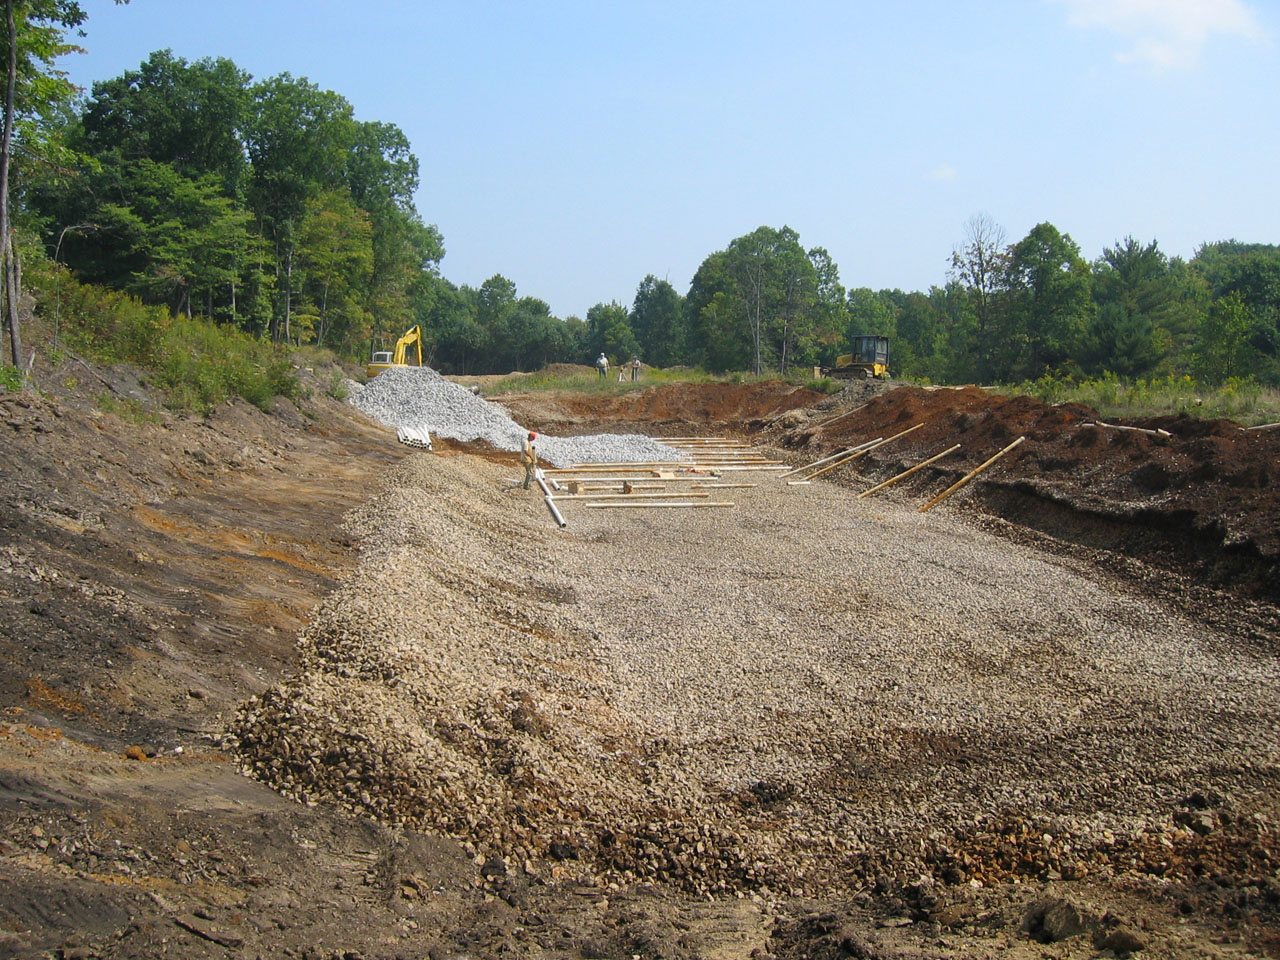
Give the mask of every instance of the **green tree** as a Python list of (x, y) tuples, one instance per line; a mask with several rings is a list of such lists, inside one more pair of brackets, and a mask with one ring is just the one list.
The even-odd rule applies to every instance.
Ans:
[(1002, 340), (1011, 349), (1006, 369), (996, 371), (1000, 375), (1021, 378), (1038, 376), (1047, 369), (1063, 368), (1075, 359), (1093, 316), (1089, 268), (1071, 237), (1061, 233), (1050, 223), (1040, 223), (1011, 249), (1005, 272), (1005, 286), (1009, 300)]
[(649, 273), (637, 288), (629, 320), (641, 354), (652, 366), (665, 367), (678, 362), (684, 356), (683, 299), (670, 283)]
[(773, 264), (771, 318), (768, 328), (772, 351), (778, 358), (779, 375), (785, 376), (798, 348), (803, 344), (807, 345), (813, 339), (816, 313), (817, 273), (814, 263), (799, 244), (797, 234), (784, 228), (790, 235), (780, 237)]
[(1253, 318), (1242, 297), (1237, 293), (1230, 293), (1212, 304), (1202, 326), (1199, 344), (1193, 356), (1193, 370), (1197, 379), (1207, 383), (1217, 384), (1234, 377), (1246, 377), (1250, 372), (1250, 358), (1249, 333), (1253, 325)]
[(628, 360), (640, 350), (628, 321), (628, 313), (623, 306), (614, 301), (608, 304), (598, 303), (588, 310), (586, 321), (588, 333), (588, 352), (590, 360), (600, 353), (606, 354), (612, 361), (620, 363)]
[(824, 247), (815, 247), (807, 254), (814, 269), (814, 286), (811, 324), (804, 337), (798, 341), (795, 356), (798, 363), (809, 366), (818, 365), (831, 365), (837, 352), (836, 347), (847, 328), (846, 290), (840, 282), (838, 266)]
[(77, 48), (65, 42), (65, 31), (81, 24), (86, 16), (76, 0), (4, 0), (5, 28), (2, 35), (6, 72), (6, 92), (0, 141), (0, 270), (4, 276), (4, 319), (8, 328), (11, 359), (21, 379), (24, 371), (18, 303), (21, 294), (15, 249), (12, 240), (12, 215), (10, 204), (13, 147), (18, 124), (36, 126), (39, 119), (55, 112), (72, 98), (75, 90), (55, 64), (58, 57)]
[(1112, 248), (1104, 248), (1103, 255), (1093, 264), (1093, 295), (1098, 311), (1090, 331), (1090, 355), (1086, 368), (1091, 373), (1112, 372), (1127, 376), (1143, 373), (1158, 361), (1160, 354), (1152, 313), (1161, 303), (1161, 280), (1166, 270), (1166, 260), (1154, 241), (1145, 247), (1130, 236)]
[(1000, 315), (1006, 278), (1008, 252), (1005, 247), (1005, 231), (987, 214), (976, 214), (965, 225), (965, 238), (961, 247), (953, 252), (951, 259), (953, 274), (967, 292), (972, 331), (962, 339), (968, 348), (974, 351), (973, 368), (979, 380), (985, 381), (991, 377), (993, 370), (993, 356), (996, 338), (1000, 325)]
[(986, 357), (977, 347), (979, 322), (975, 308), (975, 298), (970, 288), (954, 279), (941, 288), (931, 288), (930, 299), (940, 320), (933, 362), (930, 367), (930, 375), (943, 383), (955, 384), (981, 382), (980, 364), (986, 362)]
[(191, 64), (167, 50), (153, 52), (139, 68), (93, 85), (92, 95), (81, 114), (84, 151), (100, 158), (110, 154), (127, 164), (143, 159), (170, 165), (181, 174), (193, 178), (216, 173), (229, 196), (238, 196), (248, 163), (242, 138), (250, 104), (250, 76), (226, 58), (205, 58)]
[(713, 371), (740, 370), (749, 368), (753, 358), (751, 337), (735, 280), (731, 274), (728, 253), (720, 250), (704, 259), (692, 279), (685, 301), (686, 350), (689, 361)]
[(307, 201), (299, 234), (298, 260), (303, 278), (302, 289), (305, 301), (314, 308), (314, 341), (321, 345), (348, 342), (353, 332), (362, 342), (367, 325), (365, 303), (374, 266), (371, 222), (367, 213), (356, 206), (344, 191), (327, 190)]
[(848, 321), (846, 332), (846, 343), (851, 342), (855, 337), (865, 335), (885, 336), (892, 337), (896, 336), (896, 313), (892, 291), (877, 292), (865, 287), (861, 287), (848, 290), (846, 310)]
[(739, 369), (745, 366), (760, 374), (767, 363), (788, 364), (795, 346), (811, 333), (816, 303), (817, 269), (800, 245), (797, 233), (789, 227), (778, 229), (763, 226), (730, 242), (728, 249), (708, 255), (696, 273), (685, 301), (691, 351), (699, 361), (714, 370)]
[(101, 232), (115, 237), (117, 246), (137, 264), (126, 287), (150, 302), (167, 303), (172, 313), (192, 316), (192, 299), (211, 298), (215, 292), (229, 293), (235, 283), (250, 216), (224, 195), (216, 176), (209, 174), (195, 181), (183, 176), (168, 165), (144, 159), (132, 165), (128, 187), (129, 205), (105, 204), (99, 209)]
[(297, 246), (297, 232), (308, 199), (324, 188), (344, 184), (347, 159), (356, 132), (350, 104), (336, 93), (322, 90), (307, 81), (282, 74), (253, 86), (246, 146), (252, 169), (249, 193), (250, 202), (273, 249), (275, 285), (280, 297), (273, 314), (270, 332), (273, 340), (291, 339), (290, 323), (297, 287), (293, 276)]

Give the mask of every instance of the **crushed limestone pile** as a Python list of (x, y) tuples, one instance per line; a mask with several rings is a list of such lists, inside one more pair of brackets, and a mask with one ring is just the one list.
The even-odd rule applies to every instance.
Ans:
[[(362, 389), (353, 393), (350, 402), (367, 415), (391, 427), (426, 427), (432, 435), (462, 441), (484, 440), (499, 450), (518, 451), (528, 429), (514, 421), (500, 405), (485, 400), (463, 387), (446, 379), (428, 367), (393, 367), (376, 376)], [(685, 455), (650, 438), (637, 434), (599, 434), (579, 437), (539, 437), (538, 449), (540, 459), (554, 466), (563, 467), (578, 463), (612, 463), (688, 459)]]

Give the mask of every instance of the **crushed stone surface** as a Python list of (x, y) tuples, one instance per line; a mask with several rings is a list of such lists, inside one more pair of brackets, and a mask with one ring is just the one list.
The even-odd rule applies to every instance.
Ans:
[(939, 509), (925, 515), (892, 497), (862, 502), (834, 484), (794, 487), (762, 474), (756, 488), (733, 490), (734, 510), (597, 510), (562, 502), (569, 527), (557, 530), (538, 497), (510, 487), (511, 469), (469, 457), (409, 456), (387, 475), (383, 492), (348, 517), (349, 532), (363, 543), (362, 561), (303, 631), (301, 672), (243, 706), (231, 731), (245, 770), (298, 799), (336, 801), (391, 823), (409, 823), (458, 838), (478, 857), (498, 856), (534, 876), (670, 881), (703, 893), (749, 889), (794, 891), (926, 875), (989, 883), (1017, 876), (1123, 876), (1148, 861), (1124, 850), (1175, 851), (1197, 839), (1177, 817), (1193, 791), (1229, 806), (1232, 829), (1274, 833), (1280, 710), (1280, 664), (1264, 649), (1100, 578), (1097, 571), (999, 539)]
[[(350, 402), (367, 415), (391, 427), (427, 426), (432, 435), (463, 441), (484, 440), (499, 450), (518, 451), (529, 429), (515, 422), (502, 406), (485, 400), (465, 387), (447, 380), (429, 367), (408, 367), (388, 368), (352, 394)], [(538, 435), (537, 448), (539, 459), (559, 468), (578, 463), (609, 463), (688, 460), (683, 453), (640, 434), (605, 434), (565, 437)]]

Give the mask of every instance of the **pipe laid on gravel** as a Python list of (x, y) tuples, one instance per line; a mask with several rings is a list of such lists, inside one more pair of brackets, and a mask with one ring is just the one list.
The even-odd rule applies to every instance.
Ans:
[(550, 512), (560, 528), (565, 528), (567, 524), (557, 507), (555, 501), (552, 491), (548, 486), (544, 477), (544, 472), (541, 468), (535, 470), (535, 479), (544, 494), (544, 500)]

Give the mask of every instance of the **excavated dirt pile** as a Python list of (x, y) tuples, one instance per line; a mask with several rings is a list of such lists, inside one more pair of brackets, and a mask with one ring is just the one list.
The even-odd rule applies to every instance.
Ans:
[[(857, 484), (867, 487), (959, 442), (961, 450), (902, 482), (894, 495), (924, 501), (1022, 435), (1027, 439), (960, 497), (975, 497), (992, 513), (1016, 524), (1086, 547), (1118, 552), (1189, 576), (1196, 581), (1274, 600), (1280, 597), (1280, 488), (1275, 482), (1280, 465), (1280, 431), (1250, 431), (1231, 421), (1194, 419), (1185, 415), (1128, 421), (1124, 425), (1168, 432), (1169, 436), (1091, 426), (1099, 419), (1093, 410), (1076, 404), (1052, 406), (1031, 398), (994, 395), (978, 388), (930, 389), (902, 387), (871, 398), (840, 419), (820, 427), (832, 414), (776, 418), (764, 436), (808, 460), (880, 436), (888, 437), (918, 423), (925, 425), (900, 441), (881, 447), (856, 465)], [(834, 474), (849, 478), (853, 470)]]

